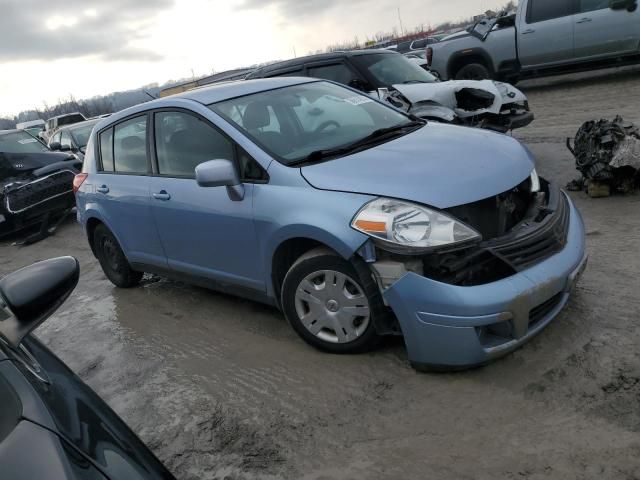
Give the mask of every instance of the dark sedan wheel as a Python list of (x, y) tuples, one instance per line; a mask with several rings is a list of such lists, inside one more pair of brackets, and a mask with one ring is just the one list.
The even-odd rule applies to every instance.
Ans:
[(291, 267), (284, 280), (282, 291), (282, 304), (285, 315), (296, 332), (309, 344), (322, 350), (334, 353), (356, 353), (369, 350), (377, 345), (380, 339), (374, 325), (374, 319), (382, 304), (381, 296), (376, 285), (371, 278), (362, 280), (352, 265), (327, 249), (316, 249), (304, 255)]
[(466, 65), (459, 70), (456, 74), (455, 79), (458, 80), (481, 80), (490, 79), (491, 75), (488, 69), (483, 64), (476, 63)]
[(104, 225), (100, 225), (95, 228), (93, 238), (94, 246), (97, 257), (105, 274), (112, 283), (118, 287), (123, 288), (129, 288), (137, 285), (143, 277), (143, 273), (132, 270), (115, 236)]

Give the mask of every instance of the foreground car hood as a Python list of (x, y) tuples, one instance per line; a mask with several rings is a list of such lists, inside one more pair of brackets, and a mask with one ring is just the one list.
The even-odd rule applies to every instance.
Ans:
[(0, 152), (0, 180), (22, 174), (26, 174), (38, 169), (61, 161), (74, 160), (74, 156), (68, 153), (53, 152), (31, 153), (4, 153)]
[(531, 155), (520, 143), (510, 137), (484, 130), (434, 123), (430, 123), (413, 133), (362, 152), (322, 163), (300, 168), (302, 175), (312, 186), (321, 189), (376, 195), (404, 199), (440, 208), (447, 208), (477, 201), (505, 192), (519, 184), (530, 175), (534, 165)]
[[(463, 118), (485, 113), (499, 114), (504, 105), (527, 102), (527, 98), (521, 91), (509, 84), (487, 80), (480, 81), (466, 80), (451, 80), (444, 82), (417, 84), (394, 84), (394, 88), (413, 104), (427, 101), (434, 102), (454, 110), (459, 117)], [(487, 108), (469, 111), (458, 108), (456, 93), (466, 88), (482, 90), (494, 95), (494, 103)]]

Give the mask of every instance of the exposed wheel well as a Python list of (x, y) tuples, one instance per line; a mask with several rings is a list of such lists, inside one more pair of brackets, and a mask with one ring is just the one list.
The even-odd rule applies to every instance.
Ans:
[(325, 247), (327, 246), (318, 241), (307, 238), (293, 238), (286, 241), (279, 245), (274, 254), (272, 261), (272, 269), (271, 273), (275, 296), (279, 306), (282, 285), (285, 277), (288, 271), (298, 258), (309, 251), (319, 247)]
[(471, 54), (458, 56), (451, 60), (448, 70), (448, 79), (455, 79), (457, 73), (461, 68), (465, 66), (473, 63), (477, 63), (482, 65), (486, 67), (493, 76), (493, 68), (490, 61), (483, 55), (479, 53), (473, 53)]
[(87, 238), (92, 251), (95, 257), (96, 254), (94, 246), (93, 238), (95, 230), (97, 226), (104, 223), (95, 218), (90, 218), (87, 222), (86, 230), (87, 232)]

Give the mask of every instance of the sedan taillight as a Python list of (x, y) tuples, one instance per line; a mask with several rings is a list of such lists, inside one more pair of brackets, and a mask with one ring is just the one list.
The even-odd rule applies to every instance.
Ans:
[(80, 173), (75, 175), (73, 182), (73, 192), (75, 195), (79, 189), (88, 176), (88, 174), (86, 173)]

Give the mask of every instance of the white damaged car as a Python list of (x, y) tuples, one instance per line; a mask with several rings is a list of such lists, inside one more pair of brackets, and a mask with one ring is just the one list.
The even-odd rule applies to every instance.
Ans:
[(435, 76), (401, 54), (385, 50), (360, 50), (344, 52), (335, 52), (299, 58), (265, 66), (249, 74), (248, 79), (284, 76), (299, 76), (320, 78), (344, 84), (365, 92), (419, 117), (437, 121), (484, 128), (504, 132), (527, 126), (534, 120), (527, 98), (522, 92), (510, 84), (488, 80), (455, 80), (442, 82)]

